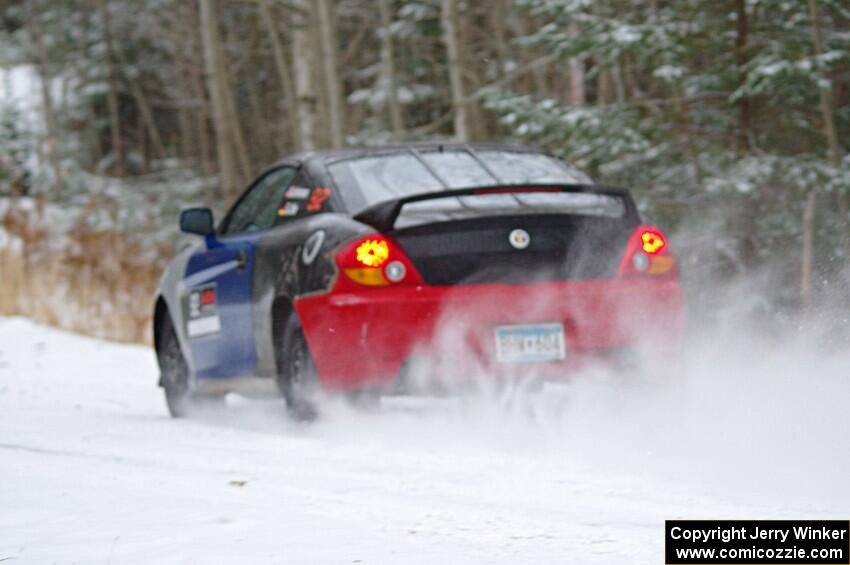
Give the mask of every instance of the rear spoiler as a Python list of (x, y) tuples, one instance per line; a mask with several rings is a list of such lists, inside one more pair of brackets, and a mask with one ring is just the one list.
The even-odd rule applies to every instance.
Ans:
[(462, 196), (469, 196), (498, 193), (551, 192), (604, 194), (621, 198), (625, 206), (625, 216), (638, 220), (639, 214), (628, 190), (623, 188), (592, 184), (523, 184), (521, 185), (488, 185), (456, 189), (427, 192), (378, 203), (356, 214), (353, 219), (370, 226), (381, 232), (387, 232), (393, 229), (396, 221), (405, 205), (416, 202)]

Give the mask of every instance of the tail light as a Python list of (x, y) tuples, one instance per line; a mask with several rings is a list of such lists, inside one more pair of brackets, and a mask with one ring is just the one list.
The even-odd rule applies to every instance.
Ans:
[(376, 287), (417, 285), (422, 285), (423, 281), (414, 266), (401, 249), (391, 238), (381, 235), (374, 234), (358, 238), (344, 245), (336, 255), (336, 262), (343, 276), (340, 280), (342, 284), (356, 283), (356, 285)]
[(667, 239), (663, 232), (654, 226), (640, 225), (629, 239), (624, 257), (619, 270), (620, 276), (654, 276), (667, 275), (675, 273), (675, 258), (670, 251)]

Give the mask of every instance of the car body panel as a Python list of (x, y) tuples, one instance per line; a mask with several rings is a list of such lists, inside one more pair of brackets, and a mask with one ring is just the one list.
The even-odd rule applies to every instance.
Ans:
[[(271, 229), (256, 243), (253, 288), (253, 319), (258, 361), (256, 375), (263, 377), (272, 377), (276, 375), (276, 356), (274, 338), (274, 322), (275, 304), (280, 302), (291, 305), (296, 298), (325, 291), (331, 286), (336, 274), (332, 250), (348, 239), (372, 231), (367, 227), (340, 214), (328, 213), (305, 218), (289, 225)], [(314, 234), (322, 232), (324, 236), (321, 247), (310, 264), (306, 265), (303, 260), (304, 243)]]
[[(186, 322), (184, 329), (189, 340), (194, 370), (198, 378), (223, 378), (253, 374), (257, 364), (257, 354), (255, 344), (252, 299), (253, 295), (254, 253), (255, 245), (265, 234), (259, 233), (219, 239), (216, 244), (197, 251), (191, 256), (186, 266), (182, 303)], [(213, 304), (200, 304), (204, 296), (210, 293), (213, 297)]]
[(589, 364), (609, 364), (616, 361), (620, 352), (637, 342), (660, 334), (663, 340), (661, 350), (675, 351), (683, 326), (681, 288), (677, 279), (660, 280), (556, 281), (520, 285), (502, 284), (482, 284), (436, 287), (425, 285), (415, 287), (368, 289), (356, 292), (330, 293), (299, 299), (295, 304), (324, 384), (329, 388), (344, 389), (392, 384), (404, 364), (413, 357), (430, 358), (433, 365), (461, 370), (484, 370), (492, 374), (517, 368), (501, 366), (495, 361), (494, 329), (499, 326), (529, 324), (563, 324), (568, 355), (563, 362), (535, 366), (533, 372), (564, 376)]

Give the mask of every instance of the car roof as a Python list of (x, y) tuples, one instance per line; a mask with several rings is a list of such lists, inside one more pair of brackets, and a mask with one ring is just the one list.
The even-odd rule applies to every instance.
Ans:
[(281, 161), (282, 163), (295, 161), (299, 162), (312, 163), (318, 162), (326, 166), (334, 162), (354, 158), (401, 153), (408, 153), (416, 151), (464, 151), (470, 149), (474, 151), (492, 150), (540, 154), (554, 156), (540, 148), (524, 145), (485, 143), (431, 142), (421, 142), (423, 143), (399, 144), (394, 144), (336, 149), (326, 149), (306, 151), (293, 154)]

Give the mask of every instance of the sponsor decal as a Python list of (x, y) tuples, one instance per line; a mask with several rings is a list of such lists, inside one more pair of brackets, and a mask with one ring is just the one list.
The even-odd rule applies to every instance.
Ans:
[(293, 202), (287, 202), (278, 209), (278, 216), (283, 217), (289, 217), (297, 215), (300, 209), (300, 204)]
[(205, 285), (190, 289), (185, 298), (187, 327), (187, 335), (191, 338), (218, 333), (220, 329), (220, 321), (217, 311), (217, 291), (215, 283)]
[(511, 231), (509, 235), (509, 244), (516, 249), (520, 250), (525, 249), (530, 245), (531, 239), (530, 234), (523, 229), (518, 228)]
[(302, 260), (305, 265), (309, 265), (314, 261), (322, 247), (325, 237), (325, 230), (318, 230), (309, 237), (305, 243), (302, 252)]
[(187, 333), (190, 338), (194, 338), (217, 333), (221, 330), (219, 317), (217, 316), (212, 316), (188, 321), (187, 326)]
[(330, 196), (331, 192), (331, 188), (317, 188), (313, 190), (306, 208), (307, 212), (320, 212), (324, 204)]
[(285, 197), (289, 199), (304, 200), (310, 195), (311, 189), (309, 188), (295, 186), (291, 186), (285, 193)]

